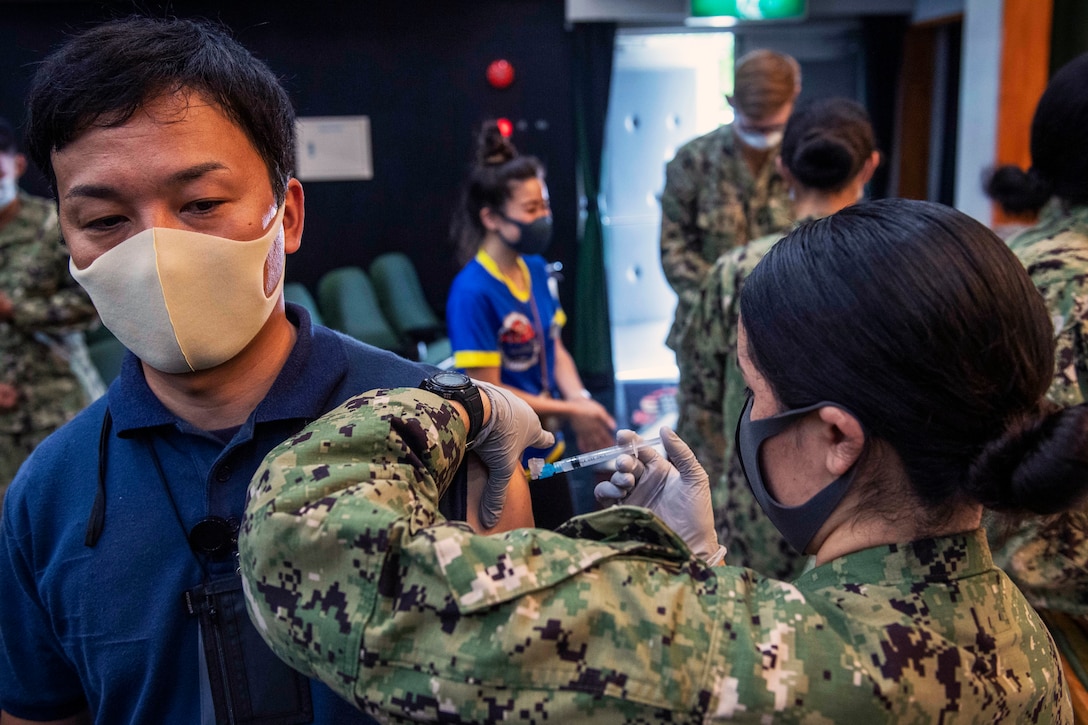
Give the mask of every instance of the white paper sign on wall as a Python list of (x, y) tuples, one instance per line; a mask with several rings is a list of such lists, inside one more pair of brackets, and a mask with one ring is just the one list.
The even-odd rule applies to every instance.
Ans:
[(369, 116), (328, 116), (324, 117), (301, 117), (297, 119), (297, 176), (301, 181), (365, 180), (373, 178)]

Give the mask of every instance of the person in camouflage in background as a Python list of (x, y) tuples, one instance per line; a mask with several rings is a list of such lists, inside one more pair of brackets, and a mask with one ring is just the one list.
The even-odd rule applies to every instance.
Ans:
[[(1047, 397), (1056, 406), (1083, 405), (1088, 399), (1088, 53), (1063, 66), (1052, 78), (1038, 104), (1032, 122), (1030, 143), (1032, 167), (1026, 172), (1016, 167), (1002, 167), (1003, 187), (987, 189), (999, 204), (1016, 209), (1042, 209), (1037, 223), (1008, 240), (1009, 246), (1023, 263), (1049, 309), (1056, 348), (1054, 374)], [(1080, 686), (1078, 717), (1088, 719), (1088, 582), (1088, 505), (1045, 521), (1011, 522), (996, 518), (988, 523), (996, 561), (1010, 573), (1051, 629), (1067, 663), (1067, 672)]]
[[(598, 496), (649, 505), (612, 507), (574, 519), (556, 531), (529, 529), (482, 537), (437, 515), (437, 502), (464, 452), (464, 412), (420, 391), (378, 390), (356, 397), (272, 451), (252, 481), (240, 536), (240, 562), (251, 617), (272, 648), (291, 665), (330, 684), (345, 698), (386, 721), (616, 723), (736, 721), (794, 723), (1071, 722), (1070, 704), (1052, 639), (1024, 597), (993, 563), (979, 523), (983, 506), (1067, 505), (1088, 488), (1086, 464), (1061, 472), (1061, 435), (1019, 436), (1017, 422), (1037, 417), (1053, 364), (1045, 310), (1023, 269), (999, 239), (975, 221), (941, 205), (893, 200), (860, 205), (795, 231), (769, 251), (745, 285), (739, 361), (754, 394), (741, 427), (745, 465), (787, 538), (816, 557), (817, 567), (788, 583), (735, 566), (711, 566), (703, 559), (716, 551), (707, 479), (682, 443), (662, 429), (670, 463), (650, 447), (617, 459), (613, 479), (598, 485)], [(1081, 406), (1047, 418), (1046, 425), (1064, 432), (1088, 427), (1088, 410)], [(1043, 476), (1025, 483), (1021, 462), (1031, 458)], [(844, 320), (843, 294), (858, 303)], [(821, 403), (794, 409), (808, 396)]]
[(801, 87), (800, 67), (792, 57), (761, 48), (746, 54), (735, 62), (734, 93), (726, 98), (735, 111), (735, 121), (684, 144), (666, 166), (666, 179), (661, 199), (662, 213), (660, 241), (661, 259), (664, 275), (678, 296), (678, 308), (667, 343), (676, 350), (691, 303), (710, 266), (724, 252), (759, 236), (788, 229), (793, 219), (785, 183), (775, 169), (774, 158), (782, 137), (782, 131)]
[[(694, 426), (700, 430), (696, 440), (708, 446), (695, 452), (710, 476), (718, 537), (729, 550), (731, 562), (777, 578), (790, 579), (800, 572), (807, 558), (790, 548), (758, 505), (743, 474), (734, 445), (734, 433), (746, 400), (746, 387), (738, 365), (736, 349), (740, 294), (744, 281), (767, 251), (783, 236), (774, 233), (722, 254), (704, 281), (677, 356), (681, 390)], [(843, 98), (828, 98), (800, 103), (787, 123), (777, 165), (792, 194), (795, 215), (802, 220), (825, 217), (857, 201), (881, 160), (867, 111), (857, 102)]]
[(94, 326), (98, 318), (92, 303), (68, 272), (68, 255), (61, 238), (55, 202), (32, 196), (18, 189), (18, 181), (26, 169), (26, 157), (19, 152), (12, 126), (0, 117), (0, 500), (24, 460), (42, 440), (90, 403), (91, 391), (101, 392), (102, 385), (89, 361), (81, 331)]
[[(723, 253), (764, 235), (788, 231), (793, 218), (785, 181), (777, 171), (774, 161), (785, 125), (801, 86), (800, 69), (794, 58), (768, 50), (755, 50), (736, 60), (733, 95), (726, 98), (735, 110), (735, 121), (684, 144), (666, 166), (665, 184), (661, 199), (662, 215), (660, 241), (661, 263), (665, 277), (678, 296), (675, 317), (666, 341), (679, 357), (682, 353), (681, 340), (701, 285), (714, 262)], [(699, 406), (685, 398), (683, 379), (676, 395), (679, 414), (677, 432), (691, 445), (705, 462), (704, 451), (721, 450), (717, 436), (698, 425)]]

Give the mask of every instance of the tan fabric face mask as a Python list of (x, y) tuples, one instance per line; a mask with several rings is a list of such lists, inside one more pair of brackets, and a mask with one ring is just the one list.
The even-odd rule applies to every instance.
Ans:
[(282, 238), (284, 207), (280, 207), (268, 231), (257, 240), (242, 242), (191, 231), (158, 227), (144, 230), (101, 255), (85, 269), (79, 270), (70, 262), (71, 275), (87, 291), (107, 328), (132, 352), (149, 366), (166, 373), (185, 373), (208, 369), (230, 360), (249, 344), (267, 321), (280, 296), (283, 285), (282, 273), (270, 297), (265, 294), (265, 262), (276, 240)]

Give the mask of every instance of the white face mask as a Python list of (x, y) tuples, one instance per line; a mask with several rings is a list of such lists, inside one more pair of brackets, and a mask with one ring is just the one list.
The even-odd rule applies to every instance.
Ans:
[(233, 358), (253, 340), (273, 311), (283, 286), (282, 273), (271, 296), (265, 295), (265, 262), (274, 244), (283, 235), (281, 206), (268, 231), (258, 239), (246, 243), (180, 229), (153, 228), (142, 231), (101, 255), (83, 271), (70, 262), (71, 274), (89, 294), (107, 328), (143, 362), (165, 373), (185, 373), (215, 367)]
[(755, 133), (734, 128), (734, 132), (743, 142), (747, 146), (755, 150), (765, 150), (776, 146), (780, 144), (783, 138), (783, 131), (775, 131), (767, 134)]

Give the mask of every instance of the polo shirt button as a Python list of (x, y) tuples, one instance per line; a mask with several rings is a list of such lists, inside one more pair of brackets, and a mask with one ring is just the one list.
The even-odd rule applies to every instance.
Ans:
[(219, 466), (215, 475), (216, 480), (221, 483), (227, 482), (230, 478), (232, 474), (232, 470), (230, 466), (226, 464)]

